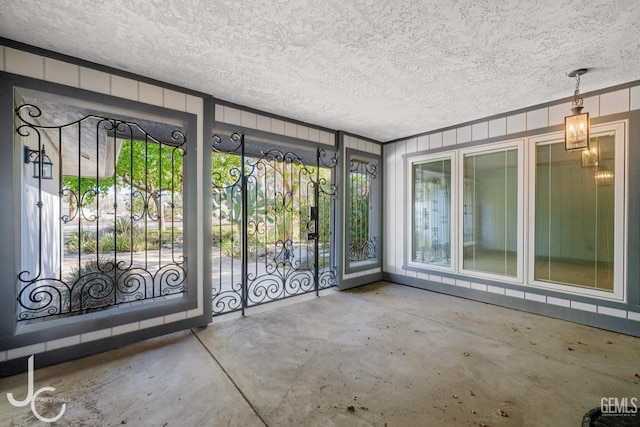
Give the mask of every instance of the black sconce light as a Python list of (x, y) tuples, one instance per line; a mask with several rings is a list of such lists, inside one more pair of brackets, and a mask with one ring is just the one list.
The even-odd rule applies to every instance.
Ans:
[(50, 158), (46, 155), (44, 146), (44, 144), (40, 150), (33, 150), (26, 146), (24, 148), (24, 164), (33, 163), (34, 167), (33, 172), (33, 178), (53, 179), (53, 164)]

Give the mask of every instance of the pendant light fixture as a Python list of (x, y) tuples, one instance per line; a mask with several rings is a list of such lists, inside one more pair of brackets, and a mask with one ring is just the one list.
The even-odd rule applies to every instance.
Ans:
[(588, 150), (590, 141), (589, 120), (589, 113), (582, 113), (583, 105), (583, 100), (579, 93), (580, 77), (585, 74), (588, 70), (585, 68), (572, 71), (566, 75), (576, 79), (576, 86), (574, 92), (571, 110), (574, 114), (565, 117), (565, 150), (569, 152)]

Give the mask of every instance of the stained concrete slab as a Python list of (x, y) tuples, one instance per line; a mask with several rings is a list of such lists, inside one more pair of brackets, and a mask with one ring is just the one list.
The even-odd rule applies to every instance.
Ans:
[[(220, 425), (257, 426), (264, 425), (191, 331), (185, 331), (138, 343), (119, 349), (41, 369), (34, 371), (34, 390), (47, 386), (54, 387), (56, 391), (41, 396), (67, 400), (65, 412), (57, 422), (49, 424), (38, 421), (29, 406), (17, 408), (9, 404), (5, 393), (13, 393), (16, 399), (24, 399), (27, 394), (27, 373), (0, 379), (0, 426), (31, 426), (36, 425), (67, 426), (197, 426)], [(53, 417), (59, 413), (62, 403), (39, 402), (35, 405), (42, 416)]]
[(640, 339), (522, 312), (402, 286), (381, 283), (349, 292), (344, 292), (214, 325), (197, 333), (268, 425), (371, 425), (380, 426), (477, 425), (501, 426), (580, 425), (584, 413), (599, 405), (602, 397), (640, 397), (640, 379), (634, 376), (640, 369)]
[[(600, 404), (601, 397), (640, 397), (640, 344), (640, 339), (558, 320), (383, 282), (349, 291), (322, 293), (320, 298), (302, 297), (249, 310), (246, 318), (231, 315), (218, 318), (205, 329), (178, 333), (35, 371), (36, 387), (55, 386), (55, 396), (69, 398), (65, 415), (56, 425), (208, 426), (420, 426), (443, 425), (501, 426), (580, 425), (583, 414)], [(29, 408), (14, 408), (5, 400), (7, 391), (21, 399), (26, 393), (26, 374), (0, 379), (0, 425), (38, 425)], [(60, 406), (42, 406), (52, 416)]]

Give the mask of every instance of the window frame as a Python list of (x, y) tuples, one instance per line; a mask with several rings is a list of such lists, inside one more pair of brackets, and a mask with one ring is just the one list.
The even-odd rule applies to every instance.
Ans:
[[(406, 162), (408, 181), (408, 194), (406, 198), (406, 209), (409, 214), (405, 234), (405, 248), (406, 260), (405, 265), (410, 268), (421, 270), (433, 270), (453, 273), (457, 271), (457, 250), (458, 232), (457, 221), (458, 217), (457, 212), (458, 207), (457, 203), (458, 185), (457, 157), (455, 151), (450, 152), (422, 155), (411, 157), (407, 157)], [(447, 266), (425, 262), (413, 261), (413, 241), (414, 207), (413, 202), (415, 197), (414, 192), (414, 165), (442, 161), (449, 160), (451, 169), (450, 220), (450, 234), (451, 238), (450, 253), (450, 265)]]
[(531, 287), (557, 291), (568, 294), (588, 296), (602, 299), (626, 302), (627, 294), (627, 280), (626, 265), (628, 245), (627, 246), (628, 216), (627, 212), (628, 204), (628, 157), (628, 119), (623, 121), (611, 122), (591, 126), (590, 132), (592, 137), (596, 134), (611, 131), (615, 132), (615, 145), (614, 192), (614, 261), (613, 292), (594, 289), (582, 286), (535, 280), (535, 211), (536, 181), (536, 148), (538, 143), (564, 143), (564, 136), (562, 132), (549, 133), (528, 138), (529, 171), (528, 176), (528, 204), (529, 208), (527, 213), (529, 218), (527, 234), (528, 240), (528, 251), (527, 264), (528, 268), (527, 285)]
[[(382, 160), (380, 156), (367, 152), (350, 148), (346, 148), (344, 166), (345, 175), (344, 182), (345, 193), (343, 198), (345, 215), (344, 220), (344, 232), (342, 233), (344, 240), (342, 243), (344, 270), (343, 274), (351, 274), (376, 269), (382, 267), (382, 248), (383, 244), (382, 237)], [(350, 260), (349, 251), (350, 238), (346, 237), (351, 235), (351, 194), (349, 186), (350, 178), (350, 165), (352, 159), (364, 160), (371, 164), (375, 164), (377, 176), (371, 180), (371, 184), (369, 189), (370, 195), (370, 201), (369, 236), (376, 240), (375, 257), (362, 260)]]
[[(157, 318), (173, 316), (179, 324), (185, 327), (197, 326), (211, 317), (206, 298), (202, 307), (203, 286), (197, 263), (197, 225), (198, 200), (203, 196), (198, 193), (197, 164), (202, 160), (195, 155), (198, 143), (197, 130), (197, 114), (177, 110), (58, 84), (6, 73), (0, 73), (4, 78), (0, 86), (0, 133), (10, 136), (7, 143), (2, 144), (3, 174), (13, 176), (23, 169), (22, 151), (15, 149), (21, 144), (14, 139), (16, 130), (14, 92), (16, 88), (37, 91), (52, 97), (70, 98), (76, 101), (98, 105), (118, 119), (131, 117), (138, 119), (149, 116), (184, 122), (188, 131), (185, 149), (189, 154), (185, 159), (184, 167), (183, 200), (185, 212), (184, 229), (185, 236), (184, 247), (185, 264), (188, 274), (185, 291), (172, 298), (159, 298), (151, 303), (120, 305), (120, 309), (98, 311), (75, 316), (68, 316), (22, 325), (16, 320), (19, 286), (17, 276), (20, 272), (22, 245), (20, 232), (26, 219), (22, 215), (23, 192), (22, 179), (9, 179), (10, 184), (3, 186), (2, 195), (13, 202), (2, 207), (2, 224), (9, 224), (7, 239), (11, 243), (0, 250), (0, 264), (5, 272), (11, 272), (12, 286), (6, 286), (0, 292), (0, 341), (8, 348), (64, 338)], [(175, 330), (169, 321), (165, 321), (156, 330)], [(135, 329), (136, 333), (150, 337), (158, 333)], [(188, 311), (200, 313), (191, 317), (186, 316)], [(126, 110), (127, 114), (110, 112)]]
[[(471, 154), (475, 155), (502, 152), (514, 149), (516, 150), (517, 162), (518, 167), (517, 174), (517, 203), (516, 226), (517, 238), (516, 249), (517, 253), (516, 258), (516, 276), (512, 276), (466, 269), (464, 269), (463, 256), (464, 258), (464, 242), (458, 242), (457, 246), (458, 272), (467, 276), (499, 281), (507, 283), (520, 284), (524, 284), (524, 260), (526, 259), (524, 251), (525, 199), (524, 194), (525, 190), (524, 181), (525, 174), (524, 143), (524, 139), (517, 139), (507, 141), (477, 146), (458, 151), (459, 175), (464, 183), (464, 160), (465, 156)], [(464, 191), (459, 191), (457, 202), (458, 206), (458, 235), (462, 236), (464, 232), (464, 210), (459, 207), (464, 205)]]

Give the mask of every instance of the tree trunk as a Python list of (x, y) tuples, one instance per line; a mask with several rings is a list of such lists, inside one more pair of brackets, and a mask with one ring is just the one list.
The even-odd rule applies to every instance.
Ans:
[(70, 221), (74, 217), (76, 213), (76, 209), (77, 209), (75, 204), (69, 203), (68, 206), (69, 207), (68, 212), (68, 217)]
[(161, 240), (162, 234), (165, 230), (164, 211), (161, 196), (157, 194), (152, 185), (146, 186), (138, 184), (132, 182), (126, 174), (121, 177), (124, 183), (145, 193), (151, 196), (155, 205), (158, 218), (158, 228), (160, 235), (160, 242)]
[(160, 196), (156, 196), (155, 193), (152, 196), (154, 202), (156, 207), (156, 211), (159, 218), (158, 219), (158, 228), (160, 235), (160, 240), (162, 240), (162, 234), (165, 230), (164, 210), (162, 201)]

